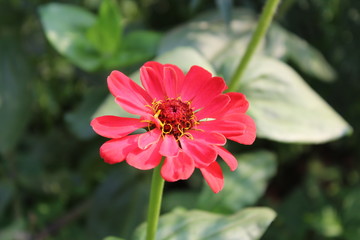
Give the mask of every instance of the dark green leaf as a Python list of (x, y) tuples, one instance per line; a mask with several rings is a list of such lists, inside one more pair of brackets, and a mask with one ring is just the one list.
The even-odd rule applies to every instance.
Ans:
[(131, 167), (123, 163), (119, 168), (115, 168), (103, 181), (96, 191), (87, 218), (88, 230), (95, 240), (110, 235), (119, 236), (127, 238), (132, 234), (136, 226), (138, 226), (146, 217), (146, 213), (149, 190), (149, 181), (144, 181), (149, 179), (137, 176), (138, 170)]
[(339, 216), (334, 208), (335, 207), (329, 206), (331, 205), (327, 205), (322, 207), (319, 211), (307, 214), (307, 222), (311, 225), (313, 229), (321, 235), (329, 238), (334, 237), (338, 237), (342, 234), (343, 230), (343, 228), (341, 224)]
[[(311, 200), (308, 196), (306, 192), (301, 188), (297, 188), (293, 190), (279, 206), (279, 207), (276, 211), (278, 215), (271, 228), (266, 233), (263, 238), (266, 240), (271, 240), (275, 239), (284, 240), (292, 239), (297, 240), (302, 240), (306, 239), (306, 234), (310, 227), (305, 223), (305, 215), (312, 210)], [(282, 232), (281, 229), (285, 229)], [(281, 232), (281, 235), (278, 233)]]
[(0, 117), (0, 152), (10, 151), (15, 145), (22, 134), (27, 124), (31, 114), (32, 94), (32, 75), (30, 71), (30, 67), (25, 55), (21, 51), (20, 43), (13, 37), (9, 36), (0, 36)]
[(176, 207), (180, 207), (188, 209), (193, 209), (196, 205), (196, 199), (198, 199), (199, 195), (199, 191), (180, 190), (176, 190), (168, 193), (166, 192), (163, 198), (162, 206), (162, 210), (165, 211), (170, 211), (176, 208)]
[(1, 183), (0, 181), (0, 220), (5, 220), (1, 217), (4, 216), (4, 211), (10, 202), (13, 197), (14, 193), (14, 187), (12, 183), (6, 181), (2, 181)]
[[(260, 208), (248, 208), (229, 216), (220, 215), (198, 210), (187, 211), (181, 210), (176, 210), (161, 217), (159, 223), (156, 240), (220, 240), (218, 239), (225, 240), (242, 239), (251, 240), (259, 239), (268, 227), (275, 217), (275, 213), (271, 209), (258, 207)], [(141, 240), (145, 239), (145, 234), (146, 224), (143, 224), (136, 230), (134, 239)]]
[(354, 188), (349, 191), (344, 198), (343, 206), (342, 210), (344, 216), (343, 217), (343, 223), (345, 231), (344, 232), (345, 238), (346, 240), (350, 240), (359, 239), (360, 237), (360, 218), (359, 214), (360, 208), (359, 202), (360, 204), (360, 192), (359, 188), (354, 186)]
[(266, 151), (259, 151), (248, 154), (235, 155), (239, 162), (238, 168), (233, 172), (230, 171), (227, 165), (222, 164), (222, 168), (224, 173), (225, 182), (223, 190), (216, 194), (211, 191), (208, 186), (204, 186), (198, 205), (200, 209), (224, 213), (232, 213), (241, 209), (245, 206), (248, 206), (253, 204), (261, 197), (265, 190), (269, 179), (275, 174), (276, 166), (275, 156), (271, 153)]
[(85, 139), (89, 138), (96, 135), (90, 126), (91, 117), (93, 113), (98, 107), (103, 99), (104, 99), (106, 95), (105, 88), (94, 88), (89, 90), (85, 94), (83, 101), (81, 103), (77, 108), (65, 115), (65, 118), (68, 125), (73, 133), (80, 138)]

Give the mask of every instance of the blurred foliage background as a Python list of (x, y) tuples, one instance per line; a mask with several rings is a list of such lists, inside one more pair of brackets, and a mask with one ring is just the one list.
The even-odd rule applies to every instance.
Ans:
[[(235, 56), (225, 55), (212, 56), (208, 49), (219, 44), (229, 44), (227, 40), (215, 40), (210, 45), (202, 42), (211, 39), (218, 31), (202, 25), (186, 24), (196, 17), (207, 19), (217, 13), (222, 21), (221, 29), (226, 29), (237, 15), (231, 10), (240, 7), (255, 16), (262, 11), (263, 0), (222, 1), (190, 0), (121, 0), (102, 5), (100, 0), (83, 0), (50, 2), (43, 0), (0, 0), (0, 236), (0, 240), (85, 239), (101, 239), (109, 235), (131, 238), (136, 227), (145, 219), (150, 177), (148, 172), (138, 171), (124, 164), (109, 166), (100, 159), (98, 149), (105, 139), (95, 136), (88, 124), (95, 111), (108, 111), (106, 77), (113, 68), (131, 74), (145, 62), (172, 49), (174, 45), (187, 45), (190, 40), (181, 38), (172, 30), (180, 25), (184, 26), (176, 31), (200, 31), (204, 26), (204, 33), (190, 42), (218, 73), (226, 77), (231, 68), (225, 61)], [(283, 0), (276, 16), (276, 22), (268, 36), (268, 41), (263, 48), (266, 55), (281, 59), (298, 72), (314, 90), (332, 106), (354, 129), (353, 134), (335, 133), (333, 137), (312, 138), (304, 127), (299, 125), (297, 139), (279, 137), (268, 131), (260, 132), (260, 137), (253, 146), (241, 146), (230, 143), (229, 148), (237, 155), (240, 162), (237, 174), (225, 173), (225, 188), (222, 195), (213, 195), (206, 188), (202, 189), (202, 178), (197, 174), (188, 181), (166, 184), (163, 212), (168, 212), (176, 206), (191, 209), (195, 208), (228, 215), (248, 206), (267, 206), (277, 211), (277, 217), (262, 238), (275, 240), (331, 239), (360, 240), (360, 151), (358, 147), (360, 134), (357, 130), (360, 126), (360, 51), (358, 47), (360, 40), (360, 2), (356, 0)], [(189, 50), (184, 50), (174, 57), (178, 60)], [(258, 118), (260, 129), (268, 119)], [(250, 101), (254, 90), (244, 87), (243, 91), (249, 91)], [(340, 120), (333, 120), (336, 131)], [(253, 111), (255, 118), (263, 115)], [(207, 11), (212, 11), (210, 15), (200, 15)], [(199, 54), (193, 54), (191, 60), (197, 58)], [(259, 104), (254, 96), (254, 105)], [(304, 118), (311, 117), (304, 112)], [(274, 104), (273, 108), (282, 108)]]

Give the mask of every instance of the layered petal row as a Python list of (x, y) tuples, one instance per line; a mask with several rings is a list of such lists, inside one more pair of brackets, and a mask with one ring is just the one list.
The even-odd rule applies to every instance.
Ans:
[[(147, 62), (140, 69), (141, 86), (119, 71), (112, 71), (107, 80), (109, 89), (118, 104), (127, 112), (140, 116), (136, 118), (127, 118), (115, 116), (101, 116), (92, 120), (91, 125), (95, 132), (104, 137), (112, 139), (103, 144), (100, 149), (100, 155), (107, 163), (112, 164), (125, 161), (130, 165), (138, 169), (145, 170), (152, 169), (161, 164), (161, 175), (165, 180), (170, 182), (187, 179), (193, 174), (195, 167), (199, 169), (208, 185), (216, 194), (223, 188), (224, 180), (221, 168), (217, 161), (218, 156), (234, 171), (237, 167), (238, 163), (236, 159), (224, 146), (228, 139), (243, 144), (252, 144), (256, 137), (256, 126), (252, 118), (245, 114), (250, 106), (244, 94), (235, 92), (223, 93), (227, 88), (225, 81), (220, 77), (213, 76), (210, 72), (198, 66), (192, 66), (186, 75), (176, 65)], [(137, 129), (146, 129), (145, 133), (137, 133)]]

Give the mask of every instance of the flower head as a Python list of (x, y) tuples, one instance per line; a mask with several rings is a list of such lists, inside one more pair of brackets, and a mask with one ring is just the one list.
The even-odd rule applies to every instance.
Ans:
[[(214, 77), (206, 70), (198, 66), (193, 66), (186, 75), (175, 65), (147, 62), (140, 70), (141, 87), (124, 74), (118, 71), (113, 71), (107, 79), (109, 89), (118, 104), (128, 112), (139, 116), (139, 118), (129, 118), (114, 116), (101, 116), (92, 120), (91, 125), (98, 134), (111, 139), (103, 144), (100, 149), (100, 154), (104, 161), (111, 164), (126, 161), (129, 165), (142, 170), (152, 169), (160, 164), (162, 157), (165, 158), (160, 172), (164, 179), (171, 182), (183, 179), (188, 179), (196, 168), (200, 169), (206, 181), (215, 193), (219, 192), (222, 188), (224, 183), (222, 171), (216, 160), (219, 155), (232, 170), (236, 169), (238, 163), (234, 156), (223, 147), (228, 139), (244, 144), (252, 144), (256, 136), (256, 129), (254, 121), (245, 113), (249, 105), (244, 95), (240, 93), (222, 93), (227, 88), (224, 80), (219, 77)], [(140, 128), (147, 129), (145, 133), (130, 135), (129, 134)]]

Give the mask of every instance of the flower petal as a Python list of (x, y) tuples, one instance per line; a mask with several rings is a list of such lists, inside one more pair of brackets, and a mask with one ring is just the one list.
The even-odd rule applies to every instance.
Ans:
[(229, 113), (245, 113), (247, 110), (249, 106), (249, 103), (246, 98), (244, 94), (237, 92), (230, 92), (225, 94), (231, 98), (230, 104), (227, 106), (227, 110), (225, 110)]
[(226, 143), (226, 139), (225, 136), (219, 133), (215, 132), (207, 132), (192, 130), (191, 130), (187, 132), (190, 134), (191, 134), (194, 139), (197, 140), (201, 141), (207, 144), (219, 145), (223, 145)]
[(113, 139), (106, 142), (100, 147), (100, 154), (101, 158), (103, 158), (106, 163), (113, 164), (123, 161), (127, 156), (129, 152), (134, 150), (137, 146), (136, 143), (138, 135), (131, 135), (123, 138), (117, 139)]
[(151, 112), (150, 108), (145, 106), (146, 105), (140, 105), (130, 99), (127, 99), (123, 97), (117, 97), (115, 100), (117, 104), (118, 104), (126, 111), (132, 114), (143, 116), (145, 116), (151, 114)]
[(154, 144), (144, 150), (139, 148), (135, 149), (129, 153), (126, 159), (127, 163), (132, 166), (138, 169), (143, 170), (148, 170), (153, 168), (159, 165), (162, 156), (159, 153), (160, 144)]
[(242, 123), (245, 127), (244, 131), (242, 134), (238, 135), (226, 136), (228, 138), (239, 143), (247, 145), (251, 145), (255, 140), (256, 136), (256, 126), (254, 121), (250, 116), (243, 114), (235, 114), (238, 116), (234, 117), (234, 116), (231, 118), (236, 119)]
[(178, 86), (177, 88), (178, 83), (178, 79), (175, 71), (172, 67), (168, 66), (166, 67), (164, 67), (164, 74), (163, 79), (164, 87), (166, 94), (167, 97), (170, 98), (177, 98), (179, 94), (177, 91), (178, 91)]
[(140, 135), (138, 139), (138, 147), (141, 149), (146, 149), (151, 145), (158, 142), (160, 140), (161, 132), (158, 128), (156, 128), (152, 130), (147, 132)]
[[(150, 109), (144, 106), (151, 104), (152, 99), (147, 92), (128, 77), (122, 73), (118, 71), (112, 71), (110, 75), (107, 79), (108, 85), (110, 91), (116, 98), (117, 103), (127, 111), (133, 114), (137, 114), (141, 115), (150, 111)], [(138, 109), (135, 112), (134, 109)], [(136, 106), (137, 108), (133, 107)]]
[(177, 156), (177, 155), (179, 152), (179, 147), (178, 143), (173, 135), (166, 134), (162, 142), (160, 149), (160, 154), (164, 156), (170, 157)]
[(142, 84), (147, 91), (153, 99), (160, 100), (164, 99), (165, 95), (165, 91), (163, 89), (163, 65), (159, 63), (151, 61), (147, 62), (144, 66), (140, 68), (140, 77)]
[(193, 159), (197, 168), (201, 168), (209, 166), (210, 164), (216, 160), (217, 154), (213, 147), (203, 142), (189, 139), (186, 137), (181, 137), (180, 140), (183, 151)]
[(192, 99), (190, 99), (192, 105), (195, 109), (199, 109), (205, 106), (216, 97), (219, 95), (227, 88), (224, 79), (220, 77), (213, 77), (208, 81), (207, 81), (203, 86)]
[(238, 162), (237, 160), (229, 151), (222, 147), (218, 146), (215, 149), (219, 155), (225, 162), (229, 167), (231, 171), (233, 171), (237, 168), (238, 164)]
[(173, 72), (174, 70), (177, 77), (176, 92), (179, 95), (182, 89), (185, 77), (185, 75), (183, 71), (178, 67), (175, 65), (169, 64), (165, 64), (164, 67), (168, 67), (172, 68)]
[(212, 74), (203, 68), (198, 66), (192, 66), (187, 74), (186, 74), (181, 92), (181, 97), (183, 101), (189, 101), (193, 99), (198, 93), (198, 92), (203, 86), (206, 83), (211, 79), (212, 75)]
[(163, 165), (161, 169), (161, 174), (163, 178), (167, 181), (172, 182), (179, 180), (184, 180), (189, 178), (192, 174), (194, 170), (195, 166), (194, 161), (187, 155), (182, 151), (180, 151), (178, 155), (179, 156), (171, 157), (167, 157), (165, 160)]
[(197, 119), (200, 120), (206, 118), (217, 118), (222, 111), (226, 108), (230, 101), (231, 100), (230, 97), (224, 94), (221, 94), (216, 97), (209, 103), (203, 108), (199, 111), (195, 113)]
[(104, 137), (111, 138), (120, 138), (125, 136), (131, 133), (140, 128), (146, 127), (149, 123), (143, 122), (139, 119), (114, 116), (111, 116), (107, 115), (109, 116), (104, 116), (98, 117), (92, 120), (90, 124), (96, 133)]
[(224, 185), (224, 180), (222, 171), (220, 166), (217, 162), (213, 162), (212, 164), (205, 168), (200, 168), (200, 170), (205, 179), (207, 183), (210, 187), (214, 193), (217, 193), (222, 190), (222, 189)]
[(245, 125), (240, 122), (236, 121), (220, 120), (213, 120), (209, 121), (200, 121), (200, 123), (197, 127), (197, 128), (206, 132), (206, 131), (211, 132), (217, 132), (222, 134), (226, 137), (231, 136), (236, 136), (241, 135), (244, 133), (245, 129)]

